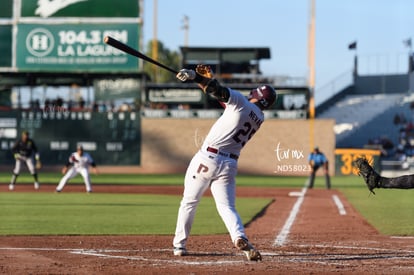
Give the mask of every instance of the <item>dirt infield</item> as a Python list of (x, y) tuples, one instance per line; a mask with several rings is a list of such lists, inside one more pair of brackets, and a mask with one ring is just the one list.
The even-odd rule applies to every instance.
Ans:
[[(315, 189), (306, 191), (277, 188), (253, 188), (237, 187), (238, 197), (269, 197), (275, 199), (264, 212), (246, 227), (247, 234), (263, 255), (263, 262), (248, 262), (240, 252), (233, 248), (228, 235), (198, 236), (191, 236), (188, 245), (190, 255), (185, 257), (173, 257), (171, 247), (172, 236), (18, 236), (0, 237), (0, 273), (5, 274), (178, 274), (241, 274), (245, 273), (266, 274), (399, 274), (414, 274), (414, 238), (382, 236), (360, 216), (338, 191), (334, 190)], [(181, 194), (182, 187), (126, 186), (94, 186), (94, 192), (145, 193)], [(66, 192), (84, 191), (84, 186), (67, 186)], [(32, 186), (18, 186), (15, 192), (32, 190)], [(42, 186), (40, 192), (53, 192), (54, 186)], [(296, 191), (296, 196), (289, 196), (290, 191)]]

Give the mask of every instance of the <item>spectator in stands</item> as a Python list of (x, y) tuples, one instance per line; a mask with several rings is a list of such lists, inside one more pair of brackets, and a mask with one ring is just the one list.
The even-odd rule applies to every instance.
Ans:
[(60, 108), (61, 107), (63, 106), (63, 99), (61, 97), (57, 97), (55, 101), (55, 105)]
[(99, 105), (95, 100), (92, 104), (92, 111), (94, 112), (98, 112), (99, 110)]
[(67, 102), (67, 107), (68, 111), (71, 111), (74, 105), (74, 101), (73, 103), (72, 99), (68, 99), (70, 100)]
[(80, 97), (78, 101), (79, 108), (81, 109), (85, 108), (85, 103), (86, 103), (84, 99), (82, 98), (84, 97)]
[(51, 103), (49, 99), (46, 99), (44, 103), (44, 111), (49, 111)]
[(414, 108), (414, 101), (410, 103), (410, 109), (413, 110)]
[(407, 161), (407, 156), (404, 145), (400, 144), (397, 147), (397, 149), (394, 157), (396, 161), (400, 162), (401, 168), (403, 169), (407, 169), (409, 168), (409, 164)]
[(324, 171), (326, 187), (328, 189), (332, 188), (331, 187), (330, 178), (328, 168), (328, 160), (324, 154), (320, 151), (318, 147), (315, 147), (313, 151), (309, 154), (308, 158), (309, 164), (311, 168), (311, 173), (308, 180), (308, 189), (312, 189), (314, 185), (315, 176), (318, 169), (322, 167)]
[(394, 119), (393, 121), (396, 126), (401, 125), (405, 127), (406, 123), (407, 125), (407, 120), (404, 113), (399, 113), (401, 114), (395, 114)]
[(398, 126), (401, 122), (401, 118), (399, 114), (395, 114), (393, 122), (394, 122), (394, 124)]
[(401, 113), (400, 116), (400, 123), (402, 124), (406, 124), (407, 122), (407, 120), (404, 113)]
[(40, 103), (38, 99), (34, 100), (33, 100), (29, 102), (30, 108), (32, 110), (39, 110), (40, 108)]

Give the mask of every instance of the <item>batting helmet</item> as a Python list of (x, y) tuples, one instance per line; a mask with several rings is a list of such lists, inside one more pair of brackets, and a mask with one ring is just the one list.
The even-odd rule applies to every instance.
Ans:
[(268, 85), (263, 85), (253, 90), (252, 89), (248, 97), (249, 100), (253, 98), (256, 98), (260, 104), (263, 108), (263, 109), (267, 109), (271, 107), (275, 102), (277, 98), (277, 96), (276, 92), (272, 86)]

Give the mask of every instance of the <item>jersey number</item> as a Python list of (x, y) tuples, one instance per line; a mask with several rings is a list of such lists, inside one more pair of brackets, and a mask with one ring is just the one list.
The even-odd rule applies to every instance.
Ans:
[(243, 147), (251, 137), (255, 134), (257, 130), (253, 128), (251, 124), (249, 122), (245, 122), (243, 126), (244, 126), (243, 128), (238, 130), (233, 137), (233, 138), (237, 143), (241, 143)]

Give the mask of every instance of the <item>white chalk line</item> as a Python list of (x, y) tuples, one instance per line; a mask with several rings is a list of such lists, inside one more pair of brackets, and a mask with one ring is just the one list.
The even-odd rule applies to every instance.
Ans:
[(385, 252), (394, 253), (398, 252), (407, 253), (414, 253), (414, 250), (410, 250), (392, 249), (387, 248), (369, 247), (352, 246), (340, 245), (335, 245), (325, 244), (327, 245), (321, 244), (298, 244), (297, 247), (303, 247), (310, 248), (308, 247), (321, 248), (333, 248), (337, 249), (354, 250), (367, 250), (379, 252)]
[[(179, 257), (183, 259), (181, 260), (162, 259), (151, 257), (145, 257), (141, 255), (136, 256), (132, 256), (112, 255), (107, 253), (137, 253), (160, 252), (173, 253), (171, 249), (158, 249), (124, 250), (100, 249), (62, 248), (22, 248), (4, 247), (0, 247), (0, 251), (5, 250), (18, 251), (16, 250), (25, 251), (60, 251), (67, 252), (73, 254), (92, 256), (101, 258), (112, 259), (117, 259), (130, 260), (152, 262), (156, 264), (165, 263), (173, 264), (192, 265), (213, 265), (234, 264), (247, 263), (243, 260), (230, 260), (208, 261), (197, 261), (185, 260), (185, 257)], [(210, 252), (197, 252), (197, 254), (202, 254), (214, 256), (221, 256)], [(243, 258), (245, 254), (240, 254), (240, 257)]]
[[(133, 250), (127, 249), (95, 249), (73, 248), (67, 248), (29, 247), (0, 247), (0, 250), (20, 251), (66, 251), (78, 253), (84, 252), (99, 253), (135, 253), (144, 252), (142, 253), (151, 252), (171, 252), (172, 255), (172, 249), (137, 249)], [(290, 245), (290, 247), (295, 248), (330, 248), (348, 250), (367, 250), (379, 252), (387, 252), (394, 253), (398, 252), (409, 253), (414, 253), (414, 249), (412, 250), (400, 249), (395, 249), (375, 247), (353, 246), (342, 245), (318, 244), (296, 244), (294, 245)], [(284, 251), (279, 253), (273, 252), (261, 252), (261, 254), (271, 256), (276, 256), (290, 254), (300, 254), (305, 255), (309, 253), (302, 253), (297, 251), (293, 252)], [(210, 255), (222, 255), (225, 253), (217, 253), (205, 251), (198, 251), (197, 254)], [(229, 251), (228, 255), (232, 254)]]
[(275, 246), (283, 246), (285, 243), (287, 239), (290, 232), (290, 230), (294, 222), (302, 204), (307, 190), (306, 186), (304, 189), (303, 187), (301, 194), (298, 198), (291, 211), (289, 216), (280, 232), (277, 236), (273, 244)]
[[(280, 262), (293, 262), (304, 263), (309, 262), (324, 265), (337, 265), (348, 266), (350, 261), (359, 260), (398, 259), (403, 260), (407, 259), (411, 261), (414, 257), (414, 250), (402, 250), (371, 247), (345, 246), (319, 245), (310, 244), (302, 244), (291, 247), (305, 248), (303, 247), (324, 248), (331, 248), (343, 250), (364, 250), (372, 252), (376, 254), (345, 254), (347, 252), (327, 254), (312, 253), (290, 252), (284, 251), (279, 253), (262, 251), (261, 254), (265, 257), (272, 257)], [(244, 260), (230, 260), (208, 261), (199, 261), (187, 260), (183, 257), (175, 260), (150, 257), (146, 257), (142, 255), (132, 256), (115, 255), (107, 253), (140, 253), (144, 254), (150, 252), (161, 252), (172, 253), (171, 249), (146, 249), (136, 250), (92, 249), (70, 248), (26, 248), (0, 247), (0, 250), (11, 251), (61, 251), (73, 254), (83, 255), (107, 259), (117, 259), (149, 262), (157, 265), (161, 263), (167, 264), (190, 265), (194, 266), (209, 265), (215, 265), (248, 263)], [(216, 256), (230, 256), (231, 254), (222, 255), (209, 252), (197, 252), (197, 254)], [(232, 256), (238, 256), (233, 254)]]
[(223, 260), (217, 261), (196, 261), (174, 260), (162, 259), (146, 258), (142, 256), (124, 256), (112, 255), (101, 253), (97, 253), (85, 251), (75, 251), (71, 253), (74, 254), (78, 254), (98, 257), (103, 258), (121, 259), (130, 260), (145, 261), (149, 262), (166, 263), (170, 263), (189, 265), (217, 265), (242, 263), (245, 262), (240, 260), (238, 261)]
[(337, 195), (332, 195), (333, 200), (338, 209), (340, 215), (346, 215), (347, 213), (343, 204)]
[(397, 239), (414, 239), (414, 236), (390, 236), (390, 238)]
[[(288, 218), (285, 223), (280, 232), (277, 236), (273, 244), (273, 246), (283, 246), (287, 240), (288, 237), (290, 233), (290, 230), (294, 222), (302, 204), (304, 200), (305, 195), (307, 191), (307, 187), (304, 187), (301, 192), (295, 192), (295, 193), (298, 197), (298, 198), (291, 211)], [(338, 209), (340, 215), (346, 215), (347, 213), (343, 204), (337, 195), (333, 195), (332, 198)]]

